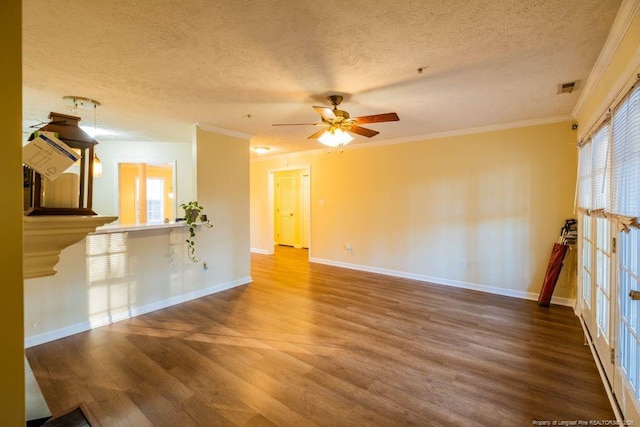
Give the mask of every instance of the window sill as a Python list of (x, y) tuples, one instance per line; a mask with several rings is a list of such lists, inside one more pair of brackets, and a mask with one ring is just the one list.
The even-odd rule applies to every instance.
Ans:
[(163, 229), (167, 229), (180, 227), (184, 227), (187, 223), (183, 221), (176, 222), (172, 221), (167, 223), (156, 223), (134, 224), (119, 224), (105, 225), (97, 228), (92, 234), (104, 234), (124, 232), (143, 231), (148, 230)]

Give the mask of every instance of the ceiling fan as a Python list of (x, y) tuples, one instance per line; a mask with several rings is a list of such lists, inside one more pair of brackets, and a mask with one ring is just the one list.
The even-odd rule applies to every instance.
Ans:
[(318, 123), (275, 124), (272, 126), (305, 125), (311, 125), (324, 126), (323, 128), (309, 136), (308, 139), (318, 139), (321, 143), (333, 147), (346, 144), (353, 139), (348, 132), (371, 138), (380, 132), (359, 126), (363, 124), (376, 123), (394, 121), (398, 121), (399, 117), (395, 112), (351, 118), (348, 112), (337, 108), (343, 100), (343, 97), (339, 95), (331, 95), (327, 97), (333, 108), (313, 105), (313, 109), (320, 114), (322, 122)]

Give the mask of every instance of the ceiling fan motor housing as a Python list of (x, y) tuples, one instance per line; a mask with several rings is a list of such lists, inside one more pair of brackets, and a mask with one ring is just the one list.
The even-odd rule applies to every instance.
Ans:
[(341, 118), (344, 120), (349, 119), (350, 117), (349, 113), (343, 110), (334, 109), (333, 111), (335, 115), (339, 118)]
[(331, 95), (326, 98), (330, 101), (329, 102), (334, 106), (334, 110), (343, 100), (343, 96), (339, 95)]

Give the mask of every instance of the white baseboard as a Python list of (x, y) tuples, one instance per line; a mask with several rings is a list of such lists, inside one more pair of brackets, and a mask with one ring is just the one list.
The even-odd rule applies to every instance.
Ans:
[(269, 255), (269, 253), (268, 251), (264, 249), (254, 248), (250, 248), (250, 252), (255, 253), (266, 255)]
[[(538, 301), (538, 294), (522, 291), (510, 289), (495, 287), (463, 281), (449, 279), (417, 274), (356, 264), (347, 263), (312, 257), (308, 261), (317, 263), (368, 272), (416, 280), (433, 284), (473, 290), (499, 295), (517, 298)], [(551, 302), (555, 304), (574, 307), (575, 300), (566, 298), (557, 297), (553, 297)]]
[(129, 316), (121, 316), (116, 320), (104, 322), (100, 324), (92, 324), (88, 321), (69, 326), (29, 337), (25, 337), (25, 348), (29, 348), (38, 345), (83, 332), (118, 321), (141, 315), (199, 298), (253, 282), (251, 277), (245, 277), (229, 282), (216, 285), (210, 287), (176, 296), (163, 300), (142, 306), (131, 308)]
[(155, 303), (133, 308), (131, 318), (182, 303), (226, 290), (252, 282), (252, 277), (246, 277), (229, 282), (213, 286), (203, 289), (172, 297)]
[(87, 331), (91, 329), (91, 323), (88, 321), (73, 325), (36, 335), (25, 337), (25, 348), (29, 348), (38, 345), (83, 332)]

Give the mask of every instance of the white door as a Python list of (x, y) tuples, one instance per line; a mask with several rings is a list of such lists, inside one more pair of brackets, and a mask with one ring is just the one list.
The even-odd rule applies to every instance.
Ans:
[(618, 277), (619, 289), (617, 301), (618, 313), (617, 325), (618, 330), (616, 366), (614, 384), (614, 393), (627, 421), (633, 421), (635, 425), (640, 425), (640, 299), (635, 299), (635, 292), (640, 292), (640, 230), (634, 228), (628, 233), (620, 233), (618, 239)]
[(595, 231), (596, 239), (595, 252), (596, 272), (593, 291), (595, 300), (596, 330), (591, 334), (608, 379), (613, 382), (614, 357), (612, 353), (614, 334), (612, 318), (614, 309), (612, 296), (614, 289), (611, 284), (616, 282), (613, 278), (615, 270), (611, 268), (613, 251), (612, 249), (611, 224), (606, 218), (595, 218)]
[(293, 246), (295, 245), (296, 203), (297, 196), (296, 177), (294, 174), (277, 174), (275, 177), (275, 211), (275, 236), (276, 244)]
[(588, 215), (582, 213), (580, 224), (582, 232), (581, 233), (581, 270), (580, 274), (581, 284), (581, 291), (580, 300), (582, 316), (588, 330), (593, 334), (596, 328), (595, 323), (595, 304), (593, 296), (593, 284), (595, 273), (595, 268), (593, 258), (595, 243), (592, 230), (592, 218)]
[(613, 318), (614, 311), (612, 306), (615, 277), (612, 267), (613, 246), (611, 235), (611, 224), (606, 218), (592, 217), (582, 214), (582, 261), (581, 282), (582, 286), (581, 299), (582, 316), (592, 339), (602, 365), (609, 382), (613, 384), (613, 377), (615, 357), (613, 353), (615, 333)]

